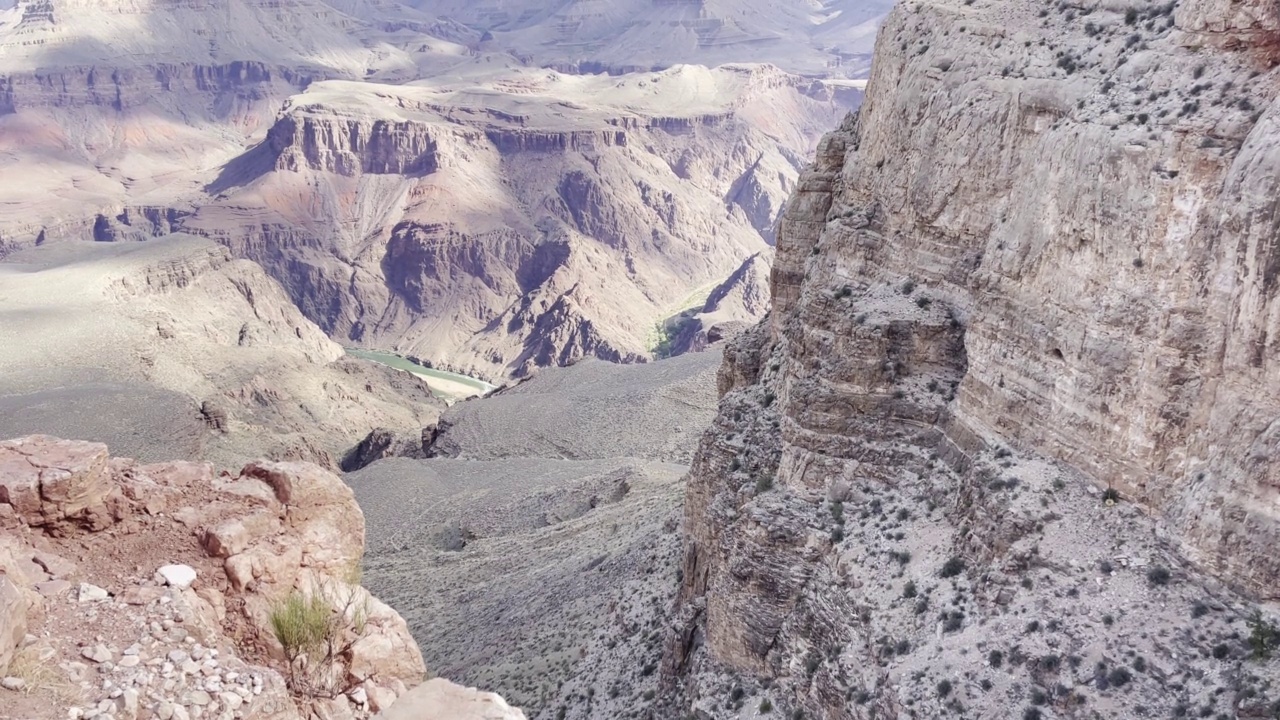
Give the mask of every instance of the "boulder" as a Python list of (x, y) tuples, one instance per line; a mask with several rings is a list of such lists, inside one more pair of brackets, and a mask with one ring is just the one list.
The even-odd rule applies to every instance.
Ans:
[(156, 581), (175, 588), (182, 589), (190, 587), (195, 581), (197, 577), (197, 571), (189, 565), (181, 564), (168, 564), (160, 567), (156, 572)]
[(0, 503), (9, 504), (26, 524), (33, 526), (59, 525), (65, 522), (73, 522), (96, 530), (111, 524), (115, 520), (109, 501), (117, 486), (111, 480), (108, 463), (109, 457), (106, 446), (100, 443), (63, 440), (46, 436), (31, 436), (24, 438), (0, 442)]

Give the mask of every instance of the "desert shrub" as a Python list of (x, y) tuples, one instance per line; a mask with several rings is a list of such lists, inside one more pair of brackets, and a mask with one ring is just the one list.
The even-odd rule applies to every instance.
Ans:
[(342, 580), (330, 578), (314, 582), (308, 593), (297, 589), (274, 603), (269, 610), (268, 621), (274, 636), (283, 649), (286, 662), (286, 682), (291, 690), (301, 695), (316, 697), (330, 697), (349, 691), (353, 686), (342, 673), (332, 672), (334, 666), (366, 632), (370, 598), (359, 585), (360, 570), (358, 565), (353, 565)]
[(1121, 687), (1128, 683), (1132, 678), (1132, 674), (1127, 668), (1121, 667), (1116, 667), (1107, 674), (1107, 679), (1111, 686)]
[(939, 575), (944, 578), (948, 578), (958, 576), (963, 572), (965, 565), (963, 559), (957, 557), (953, 557), (946, 561), (940, 570)]
[(303, 654), (322, 646), (334, 629), (331, 622), (333, 612), (326, 599), (320, 594), (305, 595), (301, 592), (294, 591), (274, 605), (270, 612), (269, 621), (273, 633), (282, 646), (286, 659), (292, 662)]
[(763, 493), (773, 488), (773, 477), (767, 474), (763, 474), (756, 477), (755, 489), (757, 493)]
[(763, 698), (759, 706), (759, 713), (766, 714), (771, 712), (773, 708), (771, 701), (767, 698)]
[(902, 598), (913, 598), (917, 596), (918, 592), (917, 587), (914, 581), (908, 581), (904, 586), (902, 593)]
[(1004, 660), (1004, 656), (1003, 652), (997, 649), (993, 649), (988, 654), (988, 662), (992, 668), (1000, 668), (1003, 664)]
[(937, 683), (936, 689), (939, 697), (946, 697), (952, 692), (952, 684), (948, 679), (943, 679)]
[(1155, 565), (1148, 570), (1147, 575), (1148, 583), (1154, 586), (1163, 586), (1168, 584), (1171, 578), (1171, 572), (1166, 568), (1159, 565)]
[(1260, 611), (1255, 610), (1248, 623), (1250, 630), (1249, 644), (1254, 658), (1265, 659), (1270, 657), (1272, 653), (1280, 642), (1280, 634), (1275, 625), (1269, 622), (1262, 616)]

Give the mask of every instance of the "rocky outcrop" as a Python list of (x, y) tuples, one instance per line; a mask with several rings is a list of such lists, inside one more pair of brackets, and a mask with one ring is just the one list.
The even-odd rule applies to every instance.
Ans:
[(438, 167), (437, 148), (430, 127), (419, 124), (381, 120), (334, 118), (305, 113), (286, 113), (270, 130), (266, 141), (276, 156), (276, 167), (283, 170), (296, 171), (308, 169), (350, 176), (362, 173), (420, 175), (435, 171)]
[(735, 335), (748, 327), (752, 319), (767, 314), (770, 305), (769, 280), (772, 251), (753, 254), (727, 278), (713, 289), (699, 311), (685, 311), (668, 331), (670, 355), (693, 351), (701, 351), (711, 344)]
[[(1272, 354), (1278, 296), (1271, 275), (1276, 227), (1263, 207), (1273, 188), (1277, 75), (1263, 37), (1270, 11), (1185, 1), (1176, 5), (1055, 7), (918, 2), (899, 5), (882, 29), (866, 104), (820, 144), (814, 166), (801, 177), (780, 225), (771, 318), (726, 350), (720, 415), (695, 460), (687, 495), (684, 577), (666, 668), (672, 695), (705, 712), (726, 676), (776, 679), (773, 702), (822, 718), (859, 718), (923, 707), (941, 713), (977, 705), (1009, 718), (1023, 709), (986, 689), (1005, 680), (997, 661), (957, 655), (966, 637), (1005, 656), (1013, 642), (1010, 614), (1032, 606), (1055, 625), (1049, 642), (1109, 667), (1122, 652), (1155, 653), (1176, 665), (1195, 644), (1155, 650), (1141, 637), (1112, 638), (1096, 651), (1097, 630), (1066, 619), (1080, 613), (1105, 613), (1136, 587), (1141, 603), (1188, 602), (1212, 593), (1232, 616), (1215, 633), (1244, 633), (1251, 600), (1274, 599), (1280, 571), (1271, 549), (1280, 537), (1272, 457), (1280, 395)], [(1080, 688), (1082, 671), (1056, 681), (1034, 668), (1017, 676), (1058, 707), (1111, 706), (1114, 700)], [(1159, 681), (1144, 677), (1129, 691), (1162, 707), (1193, 702), (1244, 714), (1254, 700), (1207, 701), (1208, 685), (1171, 699)], [(1075, 584), (1062, 569), (1077, 564), (1103, 568), (1091, 588), (1052, 598), (1041, 583)], [(1167, 569), (1190, 560), (1180, 588), (1166, 591)], [(1145, 625), (1178, 624), (1180, 616), (1156, 610)], [(1124, 522), (1098, 516), (1119, 501)], [(1230, 658), (1242, 651), (1228, 642), (1218, 654)], [(1256, 672), (1276, 678), (1274, 662)]]
[[(101, 444), (36, 436), (0, 443), (0, 569), (0, 676), (7, 677), (3, 692), (24, 690), (32, 700), (30, 717), (197, 717), (214, 713), (247, 718), (359, 718), (387, 709), (426, 675), (422, 658), (402, 618), (359, 586), (358, 571), (364, 549), (364, 518), (349, 488), (336, 476), (313, 464), (261, 461), (249, 464), (237, 475), (215, 474), (210, 465), (182, 462), (144, 465), (111, 456)], [(283, 645), (277, 619), (289, 597), (318, 598), (335, 622), (328, 653), (308, 644), (301, 664)], [(412, 704), (429, 713), (456, 705), (494, 706), (522, 718), (493, 695), (460, 693), (441, 680), (413, 696)], [(14, 491), (36, 485), (37, 496)], [(104, 679), (89, 683), (91, 667)]]
[(437, 678), (427, 682), (408, 692), (386, 711), (376, 716), (377, 720), (525, 720), (525, 714), (516, 708), (512, 708), (498, 695), (452, 684), (445, 680)]

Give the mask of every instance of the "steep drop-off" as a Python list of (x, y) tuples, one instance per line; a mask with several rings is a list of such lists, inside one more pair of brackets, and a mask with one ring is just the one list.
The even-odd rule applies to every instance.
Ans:
[(709, 716), (735, 684), (821, 718), (927, 716), (970, 708), (981, 717), (1014, 717), (1024, 711), (1128, 717), (1147, 712), (1257, 713), (1275, 699), (1257, 690), (1280, 677), (1275, 661), (1249, 660), (1250, 600), (1277, 598), (1280, 487), (1275, 470), (1280, 411), (1277, 188), (1277, 8), (1266, 3), (992, 3), (908, 2), (895, 9), (881, 31), (865, 104), (824, 141), (783, 216), (772, 278), (773, 315), (727, 350), (720, 376), (721, 412), (693, 464), (686, 505), (686, 550), (679, 620), (667, 657), (668, 696)]

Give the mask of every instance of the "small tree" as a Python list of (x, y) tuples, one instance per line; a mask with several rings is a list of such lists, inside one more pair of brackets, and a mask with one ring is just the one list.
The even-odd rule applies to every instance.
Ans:
[(1269, 658), (1280, 642), (1280, 631), (1263, 617), (1260, 611), (1255, 610), (1248, 623), (1250, 630), (1249, 642), (1254, 658), (1265, 659)]

